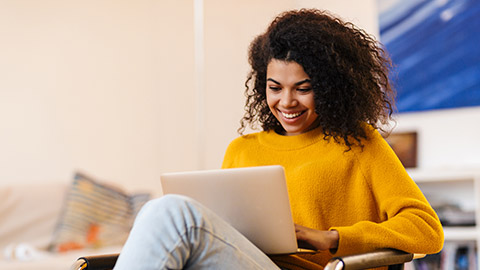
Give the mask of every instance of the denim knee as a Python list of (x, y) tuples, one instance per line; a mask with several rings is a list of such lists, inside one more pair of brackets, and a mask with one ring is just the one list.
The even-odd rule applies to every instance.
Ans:
[(139, 213), (139, 216), (146, 216), (144, 215), (150, 216), (155, 215), (162, 212), (175, 212), (179, 214), (185, 211), (191, 212), (192, 209), (196, 208), (195, 205), (194, 200), (188, 197), (180, 195), (174, 194), (168, 194), (156, 199), (154, 199), (149, 201), (144, 205)]

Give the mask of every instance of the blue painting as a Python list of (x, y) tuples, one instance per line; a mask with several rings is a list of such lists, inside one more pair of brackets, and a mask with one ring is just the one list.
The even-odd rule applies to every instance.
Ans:
[(394, 81), (397, 89), (397, 106), (399, 113), (461, 107), (480, 106), (480, 0), (378, 0), (380, 32), (380, 39), (392, 59), (395, 69)]

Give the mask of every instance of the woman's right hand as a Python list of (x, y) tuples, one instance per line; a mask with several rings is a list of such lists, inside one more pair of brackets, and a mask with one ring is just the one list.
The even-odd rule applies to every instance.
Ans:
[(334, 230), (328, 231), (318, 230), (306, 227), (301, 225), (295, 224), (295, 227), (297, 240), (302, 241), (312, 246), (317, 250), (323, 250), (336, 249), (338, 246), (339, 236), (338, 232)]

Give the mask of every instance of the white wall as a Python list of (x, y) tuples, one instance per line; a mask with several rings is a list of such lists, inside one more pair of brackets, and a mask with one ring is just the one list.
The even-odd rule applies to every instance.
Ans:
[(132, 186), (145, 186), (158, 185), (159, 172), (189, 169), (196, 160), (193, 130), (195, 107), (193, 81), (193, 1), (178, 0), (162, 1), (117, 1), (9, 0), (0, 2), (0, 182), (69, 181), (75, 169), (80, 169), (97, 177)]

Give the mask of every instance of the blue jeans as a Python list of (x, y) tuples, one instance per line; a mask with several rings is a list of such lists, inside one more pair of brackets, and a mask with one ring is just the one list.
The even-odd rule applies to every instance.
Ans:
[(260, 250), (235, 229), (211, 211), (199, 203), (187, 197), (176, 195), (167, 195), (157, 199), (153, 200), (144, 205), (137, 217), (129, 237), (122, 250), (114, 269), (217, 269), (280, 269)]

